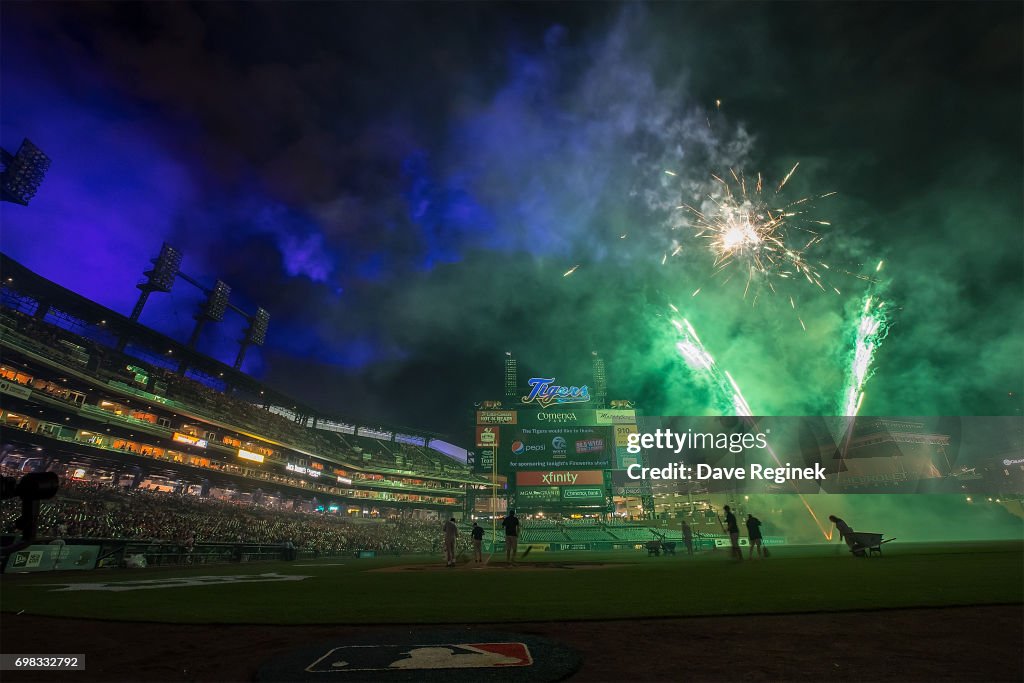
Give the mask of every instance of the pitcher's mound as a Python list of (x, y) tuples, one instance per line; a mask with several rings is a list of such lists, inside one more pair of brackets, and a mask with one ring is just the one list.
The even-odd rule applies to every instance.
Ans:
[(370, 570), (377, 572), (411, 572), (434, 571), (445, 572), (475, 570), (485, 571), (490, 570), (526, 571), (549, 570), (580, 570), (607, 569), (616, 567), (627, 566), (627, 563), (573, 562), (557, 562), (527, 561), (509, 564), (502, 560), (487, 563), (461, 562), (452, 567), (448, 567), (441, 563), (413, 564), (388, 567)]

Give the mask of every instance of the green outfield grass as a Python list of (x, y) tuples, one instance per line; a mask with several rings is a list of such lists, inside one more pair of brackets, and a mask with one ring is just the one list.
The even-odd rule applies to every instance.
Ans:
[[(930, 606), (1024, 603), (1024, 543), (961, 543), (957, 544), (889, 544), (883, 558), (853, 559), (840, 545), (773, 548), (771, 559), (733, 563), (723, 551), (694, 557), (646, 557), (646, 553), (532, 553), (519, 567), (475, 569), (469, 565), (435, 570), (371, 571), (396, 566), (444, 564), (432, 557), (365, 559), (345, 558), (168, 569), (122, 570), (3, 576), (0, 610), (45, 615), (165, 622), (314, 624), (326, 623), (461, 623), (798, 612)], [(311, 577), (300, 581), (159, 588), (121, 592), (95, 591), (54, 592), (55, 584), (128, 581), (218, 575), (250, 575), (272, 572)], [(610, 563), (603, 569), (530, 569), (547, 562)]]

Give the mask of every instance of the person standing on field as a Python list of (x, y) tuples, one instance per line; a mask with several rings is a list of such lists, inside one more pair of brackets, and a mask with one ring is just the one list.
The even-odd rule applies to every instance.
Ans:
[(474, 522), (471, 533), (473, 548), (474, 562), (478, 563), (482, 563), (482, 541), (484, 534), (484, 529)]
[(748, 513), (748, 517), (745, 523), (747, 527), (750, 546), (749, 554), (749, 558), (753, 559), (755, 545), (757, 549), (757, 554), (760, 559), (763, 555), (762, 550), (762, 537), (760, 528), (761, 524), (760, 520)]
[(449, 519), (444, 525), (443, 530), (444, 544), (447, 567), (455, 566), (455, 548), (457, 532), (458, 532), (454, 517)]
[(515, 509), (510, 509), (508, 515), (503, 519), (502, 523), (505, 533), (506, 561), (513, 564), (518, 543), (518, 534), (520, 526), (520, 520), (515, 514)]
[(730, 506), (726, 505), (724, 508), (726, 515), (726, 524), (731, 543), (732, 555), (736, 559), (741, 561), (743, 558), (741, 549), (739, 543), (739, 532), (738, 523), (735, 515), (731, 510)]

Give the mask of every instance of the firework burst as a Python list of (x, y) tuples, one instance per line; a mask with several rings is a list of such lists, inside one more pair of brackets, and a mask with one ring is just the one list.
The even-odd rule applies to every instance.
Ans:
[(726, 282), (739, 272), (746, 277), (745, 297), (753, 285), (762, 283), (775, 294), (775, 280), (804, 280), (826, 292), (821, 269), (830, 270), (826, 264), (809, 260), (807, 254), (822, 238), (818, 231), (823, 226), (830, 226), (829, 222), (812, 218), (809, 214), (815, 200), (833, 196), (835, 192), (801, 198), (787, 203), (782, 201), (780, 193), (799, 167), (797, 162), (774, 189), (768, 188), (760, 173), (753, 180), (731, 169), (728, 180), (713, 174), (714, 187), (706, 196), (700, 210), (686, 203), (678, 207), (690, 213), (693, 218), (691, 225), (697, 238), (705, 239), (714, 258), (714, 276), (727, 272)]

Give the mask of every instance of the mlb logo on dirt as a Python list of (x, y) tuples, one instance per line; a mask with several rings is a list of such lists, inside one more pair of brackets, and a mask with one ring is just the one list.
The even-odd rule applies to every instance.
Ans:
[(411, 645), (355, 645), (332, 648), (305, 668), (306, 672), (362, 672), (373, 671), (520, 667), (532, 665), (533, 659), (525, 642), (500, 642), (496, 643), (474, 643)]

